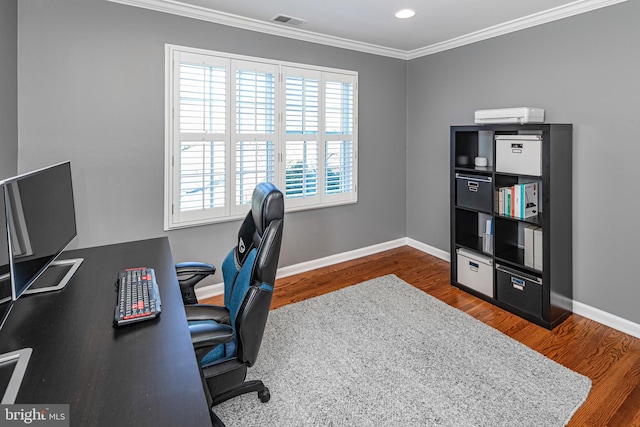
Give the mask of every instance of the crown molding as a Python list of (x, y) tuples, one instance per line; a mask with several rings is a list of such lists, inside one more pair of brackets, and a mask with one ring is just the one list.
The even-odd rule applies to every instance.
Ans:
[(106, 0), (112, 2), (147, 9), (224, 25), (293, 39), (352, 50), (400, 59), (407, 59), (407, 52), (402, 50), (389, 48), (327, 35), (304, 30), (287, 28), (277, 24), (240, 16), (184, 3), (173, 0)]
[(578, 0), (571, 3), (521, 18), (510, 21), (442, 42), (407, 52), (407, 59), (413, 59), (434, 54), (440, 52), (485, 40), (547, 23), (566, 18), (627, 1), (628, 0)]
[(240, 16), (184, 3), (176, 0), (106, 0), (112, 2), (147, 9), (238, 28), (309, 42), (399, 59), (410, 60), (485, 40), (528, 28), (588, 12), (627, 1), (628, 0), (578, 0), (571, 3), (504, 23), (442, 42), (409, 51), (400, 50), (346, 39), (298, 29), (287, 28), (277, 24)]

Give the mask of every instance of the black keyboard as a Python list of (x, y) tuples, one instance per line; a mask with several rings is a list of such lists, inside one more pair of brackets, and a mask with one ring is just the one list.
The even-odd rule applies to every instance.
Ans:
[(156, 281), (154, 268), (141, 267), (139, 268), (130, 268), (119, 272), (118, 279), (118, 302), (115, 308), (114, 324), (120, 326), (145, 320), (153, 319), (159, 316), (161, 311), (161, 304), (160, 295)]

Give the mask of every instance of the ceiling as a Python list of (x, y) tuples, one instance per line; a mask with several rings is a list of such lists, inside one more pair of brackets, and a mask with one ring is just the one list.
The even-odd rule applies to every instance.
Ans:
[[(430, 54), (611, 5), (625, 0), (385, 0), (185, 0), (108, 0), (110, 1), (272, 34), (404, 59), (410, 59)], [(307, 21), (298, 26), (273, 22), (278, 14)], [(394, 12), (406, 8), (416, 10), (416, 15), (409, 19), (395, 19)]]

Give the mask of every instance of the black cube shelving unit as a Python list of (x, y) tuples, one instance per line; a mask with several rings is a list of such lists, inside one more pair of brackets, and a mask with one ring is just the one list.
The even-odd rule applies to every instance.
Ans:
[[(450, 133), (451, 284), (548, 329), (554, 328), (572, 313), (573, 298), (572, 273), (572, 124), (504, 124), (451, 126)], [(497, 140), (525, 135), (537, 137), (540, 159), (532, 158), (540, 163), (539, 172), (532, 173), (527, 169), (504, 172), (504, 164), (510, 157), (497, 149)], [(516, 217), (499, 212), (499, 189), (530, 182), (538, 185), (538, 213), (527, 218)], [(466, 259), (458, 263), (458, 249), (474, 252), (490, 264), (493, 294), (480, 293), (471, 285), (458, 282), (459, 269), (467, 268)], [(490, 213), (484, 209), (475, 209), (467, 203), (458, 181), (461, 176), (476, 177), (485, 185), (489, 180), (491, 189)], [(542, 264), (536, 268), (525, 261), (525, 234), (536, 227), (541, 232), (541, 239), (537, 241), (537, 261)], [(475, 157), (487, 157), (488, 166), (475, 167)], [(485, 223), (489, 218), (493, 225), (492, 237), (485, 236)], [(483, 243), (486, 238), (493, 239), (489, 247)], [(511, 276), (505, 276), (507, 270)]]

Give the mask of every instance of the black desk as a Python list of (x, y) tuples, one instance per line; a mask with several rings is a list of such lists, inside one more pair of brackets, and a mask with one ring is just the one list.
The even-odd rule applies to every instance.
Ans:
[[(25, 296), (17, 301), (0, 333), (0, 354), (31, 346), (33, 352), (15, 403), (70, 404), (71, 426), (211, 426), (206, 400), (192, 345), (167, 239), (163, 238), (65, 252), (61, 258), (84, 258), (84, 262), (66, 287), (59, 291)], [(162, 312), (159, 319), (132, 324), (116, 329), (112, 325), (117, 294), (114, 285), (119, 270), (137, 266), (147, 266), (155, 269), (162, 300)]]

